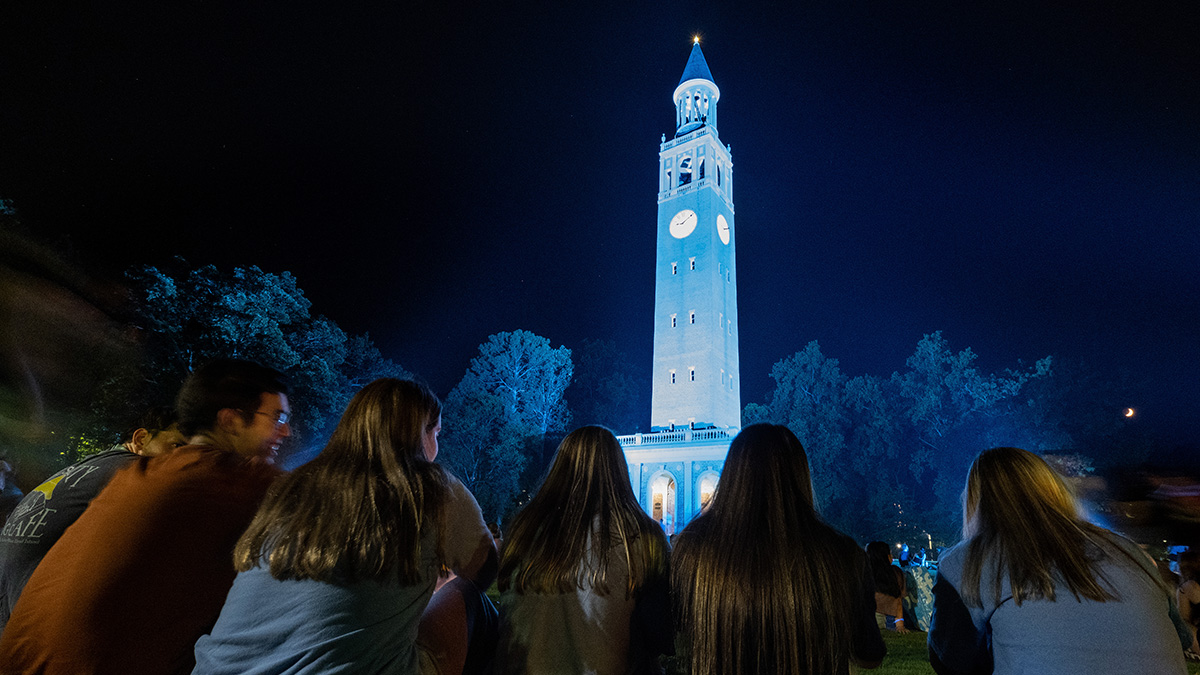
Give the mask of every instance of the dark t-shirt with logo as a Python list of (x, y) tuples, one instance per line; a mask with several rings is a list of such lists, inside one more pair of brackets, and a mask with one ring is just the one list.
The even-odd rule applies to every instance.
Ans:
[(75, 522), (93, 499), (107, 484), (116, 471), (134, 462), (139, 456), (124, 449), (116, 449), (88, 458), (56, 473), (25, 496), (11, 513), (0, 532), (0, 635), (27, 581), (44, 556), (69, 526)]

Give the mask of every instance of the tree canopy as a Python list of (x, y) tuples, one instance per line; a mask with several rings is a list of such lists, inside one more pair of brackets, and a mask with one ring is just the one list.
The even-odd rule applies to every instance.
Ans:
[(564, 346), (553, 348), (548, 339), (523, 330), (493, 334), (480, 347), (463, 377), (447, 397), (443, 413), (443, 432), (441, 438), (441, 459), (475, 495), (486, 516), (499, 520), (510, 510), (520, 490), (522, 474), (531, 463), (539, 467), (544, 455), (547, 436), (567, 430), (571, 418), (564, 395), (574, 371), (570, 350)]
[[(825, 356), (815, 340), (794, 355), (775, 363), (771, 375), (776, 384), (765, 404), (747, 404), (743, 423), (766, 421), (789, 426), (802, 441), (809, 456), (815, 491), (826, 518), (863, 538), (877, 539), (908, 528), (936, 529), (935, 536), (949, 538), (967, 468), (974, 455), (1028, 422), (1025, 401), (1018, 398), (1027, 383), (1048, 377), (1052, 370), (1049, 356), (1028, 368), (1009, 369), (1001, 373), (983, 373), (975, 367), (976, 356), (969, 348), (954, 352), (939, 331), (924, 336), (903, 369), (885, 379), (868, 375), (849, 377), (841, 372), (838, 361)], [(1033, 449), (1042, 449), (1045, 443), (1035, 443)]]
[(210, 265), (192, 269), (180, 260), (179, 271), (166, 271), (147, 265), (127, 272), (131, 319), (142, 341), (144, 358), (130, 370), (112, 373), (98, 399), (95, 412), (98, 427), (105, 428), (108, 419), (123, 419), (122, 411), (139, 411), (151, 405), (171, 402), (178, 387), (190, 371), (214, 357), (246, 358), (281, 370), (292, 386), (293, 439), (290, 444), (295, 460), (308, 458), (321, 447), (355, 390), (378, 377), (409, 377), (409, 373), (392, 361), (383, 357), (367, 335), (349, 336), (329, 318), (311, 313), (311, 304), (290, 273), (271, 274), (253, 266), (224, 271)]

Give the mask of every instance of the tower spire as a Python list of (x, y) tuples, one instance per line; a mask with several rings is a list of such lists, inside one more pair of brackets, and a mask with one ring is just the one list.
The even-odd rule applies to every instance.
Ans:
[(673, 94), (677, 115), (677, 128), (675, 136), (680, 137), (702, 126), (707, 125), (716, 128), (716, 104), (720, 96), (720, 92), (713, 78), (696, 37), (688, 60), (680, 80)]
[(693, 47), (679, 83), (681, 85), (689, 80), (696, 79), (700, 79), (705, 80), (715, 85), (714, 81), (699, 44), (699, 38), (695, 37)]

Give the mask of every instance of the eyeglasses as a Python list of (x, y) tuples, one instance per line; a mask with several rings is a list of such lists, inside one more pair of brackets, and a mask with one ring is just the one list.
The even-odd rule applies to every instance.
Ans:
[(271, 413), (262, 411), (255, 411), (255, 415), (263, 415), (272, 419), (276, 427), (282, 426), (287, 423), (291, 417), (289, 412), (281, 411), (275, 413)]

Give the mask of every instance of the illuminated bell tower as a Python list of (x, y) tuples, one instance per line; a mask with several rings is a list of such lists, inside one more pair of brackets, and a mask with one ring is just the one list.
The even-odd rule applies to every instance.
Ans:
[(734, 209), (732, 197), (733, 166), (729, 147), (720, 142), (717, 129), (717, 104), (721, 94), (712, 77), (697, 39), (673, 96), (676, 112), (676, 129), (672, 139), (663, 138), (660, 148), (651, 430), (722, 428), (738, 429), (741, 417), (736, 286)]

